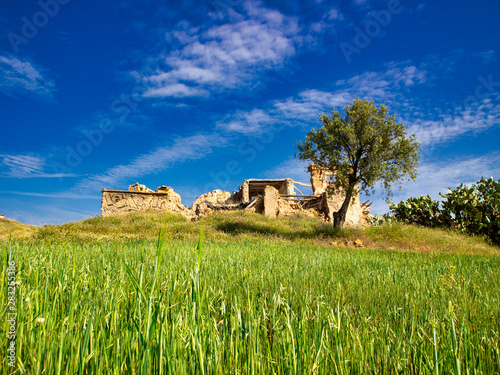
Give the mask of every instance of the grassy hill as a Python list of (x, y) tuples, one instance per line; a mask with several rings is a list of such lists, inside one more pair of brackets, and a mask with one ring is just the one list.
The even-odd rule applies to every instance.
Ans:
[(277, 243), (293, 243), (313, 244), (321, 246), (353, 247), (356, 240), (362, 240), (364, 247), (370, 248), (425, 252), (439, 252), (500, 255), (500, 248), (491, 245), (481, 237), (471, 237), (452, 230), (433, 229), (403, 224), (391, 224), (378, 227), (333, 229), (332, 225), (318, 219), (296, 215), (289, 218), (268, 219), (264, 216), (239, 211), (215, 213), (197, 222), (192, 222), (179, 215), (135, 212), (130, 214), (105, 217), (98, 216), (77, 222), (72, 222), (60, 225), (47, 225), (40, 227), (31, 226), (8, 220), (0, 221), (0, 240), (7, 240), (11, 238), (56, 240), (99, 241), (156, 240), (162, 223), (166, 228), (167, 238), (194, 241), (198, 238), (201, 226), (205, 227), (205, 239), (211, 241), (261, 241)]
[(22, 223), (12, 220), (6, 219), (2, 219), (0, 222), (0, 240), (8, 240), (9, 238), (20, 239), (24, 239), (33, 237), (36, 232), (38, 231), (39, 227)]

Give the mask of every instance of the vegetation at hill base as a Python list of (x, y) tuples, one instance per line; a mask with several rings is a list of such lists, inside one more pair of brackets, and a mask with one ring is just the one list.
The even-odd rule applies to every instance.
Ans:
[[(340, 231), (314, 218), (295, 217), (272, 220), (259, 215), (234, 212), (213, 214), (198, 222), (190, 222), (178, 216), (141, 213), (105, 218), (97, 217), (74, 223), (30, 229), (32, 233), (0, 242), (0, 260), (4, 265), (14, 261), (16, 269), (16, 369), (28, 373), (193, 374), (245, 373), (314, 374), (369, 373), (500, 373), (500, 265), (499, 248), (488, 244), (480, 237), (468, 237), (455, 230), (421, 227), (397, 223), (368, 228), (346, 228)], [(4, 266), (0, 286), (0, 305), (7, 306), (7, 272)], [(1, 345), (0, 373), (10, 373), (5, 345)], [(365, 248), (353, 248), (348, 242), (362, 238)], [(9, 328), (4, 309), (0, 329), (7, 333)], [(205, 233), (203, 241), (199, 240), (202, 226)]]
[(412, 197), (397, 204), (391, 204), (391, 214), (398, 221), (410, 224), (416, 224), (431, 227), (455, 228), (465, 233), (485, 236), (490, 239), (493, 243), (500, 244), (500, 180), (496, 181), (492, 178), (487, 179), (483, 178), (476, 183), (469, 186), (462, 184), (454, 189), (449, 189), (448, 194), (441, 194), (443, 201), (433, 200), (430, 196)]

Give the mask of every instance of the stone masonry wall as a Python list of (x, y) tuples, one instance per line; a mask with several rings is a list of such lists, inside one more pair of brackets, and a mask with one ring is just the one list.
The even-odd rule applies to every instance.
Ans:
[(181, 204), (180, 194), (175, 193), (172, 188), (164, 189), (162, 191), (159, 187), (160, 192), (136, 191), (116, 191), (104, 189), (102, 193), (101, 215), (106, 216), (137, 211), (141, 211), (172, 212), (182, 214), (185, 216), (191, 216), (191, 211)]

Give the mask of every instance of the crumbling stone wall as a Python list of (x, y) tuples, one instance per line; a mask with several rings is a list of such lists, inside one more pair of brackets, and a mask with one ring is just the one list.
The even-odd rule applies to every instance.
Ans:
[[(242, 209), (263, 214), (271, 218), (278, 216), (288, 216), (299, 213), (309, 216), (319, 216), (328, 221), (332, 221), (334, 212), (338, 211), (344, 200), (343, 191), (338, 191), (329, 197), (327, 193), (330, 182), (328, 178), (333, 174), (316, 165), (311, 165), (309, 169), (311, 176), (311, 185), (314, 195), (295, 195), (294, 188), (294, 181), (290, 179), (280, 179), (260, 180), (256, 179), (244, 180), (240, 189), (231, 194), (227, 191), (217, 190), (204, 194), (196, 199), (189, 209), (182, 205), (180, 195), (169, 186), (160, 186), (154, 191), (138, 183), (129, 186), (129, 191), (103, 190), (101, 212), (102, 216), (138, 211), (174, 212), (194, 220), (205, 216), (211, 211), (221, 209), (225, 210)], [(370, 205), (360, 203), (358, 190), (356, 189), (345, 220), (347, 225), (365, 225), (370, 212)]]
[(278, 202), (280, 195), (277, 189), (271, 186), (266, 186), (263, 197), (264, 203), (263, 201), (264, 215), (270, 218), (276, 218), (278, 211)]
[(193, 213), (199, 217), (204, 216), (212, 210), (211, 206), (216, 205), (220, 205), (233, 203), (231, 194), (229, 192), (218, 189), (211, 192), (202, 195), (196, 199), (190, 209)]
[(240, 186), (241, 202), (246, 203), (250, 202), (252, 198), (263, 194), (265, 189), (267, 185), (275, 187), (278, 190), (279, 194), (286, 195), (291, 195), (295, 194), (294, 189), (294, 183), (293, 179), (287, 178), (285, 179), (252, 179), (244, 180), (242, 185)]
[(313, 164), (308, 167), (308, 170), (311, 176), (310, 180), (313, 193), (313, 195), (320, 195), (327, 191), (328, 183), (328, 177), (332, 175), (332, 174), (319, 166), (315, 164)]
[(143, 185), (137, 184), (129, 185), (129, 191), (120, 191), (103, 189), (102, 194), (101, 215), (106, 216), (131, 212), (138, 211), (172, 212), (181, 214), (188, 217), (192, 217), (192, 212), (181, 204), (181, 198), (179, 194), (175, 192), (171, 187), (163, 186), (159, 187), (155, 192), (147, 188)]
[[(138, 182), (132, 185), (129, 185), (128, 191), (141, 192), (152, 192), (154, 191), (148, 188), (144, 185), (140, 184)], [(157, 190), (157, 192), (159, 188), (160, 189), (159, 187)]]
[[(341, 189), (337, 189), (328, 197), (328, 188), (333, 189), (333, 184), (327, 179), (330, 177), (335, 177), (333, 173), (315, 164), (308, 166), (311, 177), (310, 181), (314, 196), (315, 195), (321, 195), (320, 211), (324, 213), (325, 217), (328, 221), (333, 221), (333, 214), (339, 210), (345, 198), (345, 193)], [(356, 185), (346, 216), (346, 225), (366, 225), (370, 210), (370, 205), (366, 203), (362, 204), (360, 201), (359, 190)]]

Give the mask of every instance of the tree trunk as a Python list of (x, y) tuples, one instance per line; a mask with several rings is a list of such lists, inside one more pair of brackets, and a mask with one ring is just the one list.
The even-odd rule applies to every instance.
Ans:
[(334, 215), (334, 228), (338, 229), (342, 229), (345, 223), (347, 213), (352, 196), (354, 186), (350, 186), (347, 191), (346, 194), (344, 201), (339, 211), (335, 212)]

